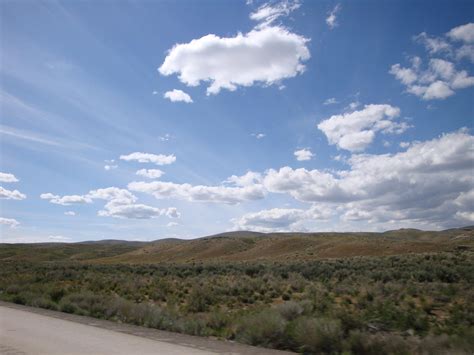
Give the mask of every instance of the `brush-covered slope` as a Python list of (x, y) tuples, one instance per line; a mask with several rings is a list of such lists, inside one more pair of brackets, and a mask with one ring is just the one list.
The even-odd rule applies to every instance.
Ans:
[(0, 244), (0, 260), (45, 261), (79, 261), (99, 263), (167, 263), (260, 261), (292, 262), (290, 261), (363, 256), (377, 256), (444, 251), (451, 250), (474, 249), (474, 228), (453, 229), (439, 232), (433, 232), (410, 229), (404, 229), (379, 233), (279, 233), (231, 232), (192, 240), (164, 239), (151, 242), (132, 242), (115, 240), (75, 243), (11, 244)]
[(76, 243), (49, 243), (15, 244), (0, 244), (0, 260), (18, 260), (35, 262), (40, 261), (88, 260), (90, 260), (124, 254), (143, 247), (147, 243), (141, 242), (133, 242), (114, 240), (105, 240), (101, 241), (96, 241)]
[(437, 232), (428, 232), (416, 230), (400, 230), (381, 233), (275, 233), (267, 234), (243, 232), (235, 233), (226, 233), (214, 236), (191, 240), (169, 240), (153, 242), (141, 248), (120, 255), (94, 260), (103, 263), (152, 263), (169, 262), (176, 263), (199, 262), (228, 261), (253, 261), (260, 260), (285, 262), (289, 261), (362, 256), (376, 256), (443, 251), (467, 248), (474, 249), (474, 232), (470, 229), (454, 229), (449, 231)]

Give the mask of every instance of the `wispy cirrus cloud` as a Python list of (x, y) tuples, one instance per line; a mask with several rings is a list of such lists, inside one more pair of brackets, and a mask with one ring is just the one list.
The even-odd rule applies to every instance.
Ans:
[(328, 15), (326, 19), (326, 23), (331, 30), (338, 26), (339, 24), (337, 21), (337, 16), (341, 9), (341, 5), (339, 4), (337, 4), (332, 10), (328, 12)]

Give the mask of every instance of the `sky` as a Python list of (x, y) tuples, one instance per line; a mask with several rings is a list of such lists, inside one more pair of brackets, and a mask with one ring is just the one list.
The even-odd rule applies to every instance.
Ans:
[(105, 239), (150, 240), (173, 237), (188, 239), (232, 230), (277, 231), (381, 231), (402, 228), (436, 230), (474, 224), (474, 15), (473, 1), (379, 1), (250, 1), (185, 0), (179, 1), (6, 1), (0, 3), (0, 228), (2, 242), (68, 242)]

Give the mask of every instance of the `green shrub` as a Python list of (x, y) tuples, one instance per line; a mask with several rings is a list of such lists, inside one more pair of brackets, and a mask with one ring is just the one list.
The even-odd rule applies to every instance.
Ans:
[(253, 345), (259, 345), (269, 347), (276, 347), (282, 343), (285, 329), (285, 321), (281, 315), (275, 310), (265, 310), (256, 314), (247, 316), (242, 319), (237, 330), (237, 339), (242, 342)]
[(288, 321), (290, 321), (298, 317), (299, 316), (303, 313), (303, 309), (301, 305), (296, 302), (292, 301), (288, 301), (277, 306), (277, 309), (281, 316)]
[(303, 317), (296, 320), (291, 330), (292, 338), (300, 349), (303, 351), (315, 353), (325, 353), (329, 354), (339, 352), (342, 348), (342, 338), (343, 334), (340, 321), (332, 319), (322, 318), (315, 318)]
[(378, 334), (374, 335), (360, 332), (361, 331), (352, 331), (350, 334), (346, 342), (346, 349), (355, 355), (361, 354), (362, 355), (378, 355), (382, 354), (393, 355), (408, 355), (414, 353), (411, 345), (400, 336), (386, 333), (387, 334)]

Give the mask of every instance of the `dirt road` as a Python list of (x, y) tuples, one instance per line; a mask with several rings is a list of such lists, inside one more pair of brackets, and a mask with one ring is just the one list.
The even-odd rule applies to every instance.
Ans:
[(118, 324), (111, 322), (73, 315), (21, 306), (7, 304), (2, 302), (0, 306), (0, 354), (18, 355), (23, 354), (123, 354), (184, 354), (188, 355), (219, 354), (283, 354), (283, 352), (255, 348), (233, 343), (160, 331), (139, 327)]

